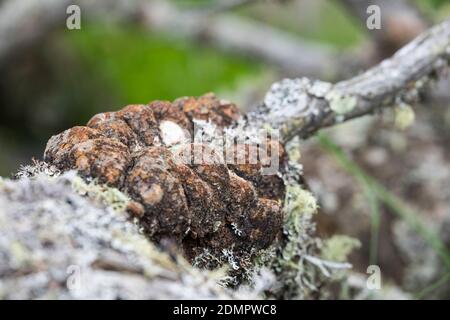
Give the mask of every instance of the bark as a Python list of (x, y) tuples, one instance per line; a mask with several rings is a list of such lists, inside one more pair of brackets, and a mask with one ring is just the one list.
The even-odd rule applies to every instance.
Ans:
[[(105, 188), (94, 184), (85, 184), (73, 171), (60, 176), (54, 168), (39, 164), (23, 171), (20, 180), (0, 180), (0, 300), (5, 299), (226, 299), (259, 298), (258, 289), (233, 292), (222, 287), (216, 283), (226, 274), (203, 271), (194, 268), (174, 251), (168, 249), (164, 252), (143, 236), (137, 225), (130, 221), (122, 209), (127, 197), (114, 189)], [(33, 173), (35, 177), (26, 177)], [(270, 274), (265, 278), (270, 280)]]

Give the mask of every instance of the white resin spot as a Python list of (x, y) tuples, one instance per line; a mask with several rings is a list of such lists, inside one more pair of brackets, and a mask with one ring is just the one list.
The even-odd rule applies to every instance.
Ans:
[(175, 123), (175, 122), (165, 120), (160, 123), (159, 129), (160, 127), (161, 136), (163, 143), (167, 146), (172, 146), (178, 144), (184, 143), (187, 139), (187, 136), (185, 132), (182, 127)]

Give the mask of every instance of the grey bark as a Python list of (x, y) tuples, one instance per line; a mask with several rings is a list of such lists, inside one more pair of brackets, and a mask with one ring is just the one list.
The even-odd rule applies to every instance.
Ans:
[(340, 54), (328, 46), (305, 41), (295, 36), (262, 23), (241, 18), (231, 14), (210, 14), (201, 10), (182, 10), (169, 2), (157, 0), (152, 1), (134, 0), (101, 0), (97, 1), (75, 0), (71, 1), (65, 0), (10, 0), (3, 3), (0, 7), (0, 65), (8, 62), (9, 58), (40, 41), (52, 30), (65, 28), (66, 9), (69, 4), (75, 4), (80, 5), (82, 12), (82, 21), (98, 19), (102, 20), (139, 21), (145, 25), (149, 30), (167, 32), (192, 40), (205, 40), (223, 50), (258, 58), (281, 70), (284, 74), (311, 76), (323, 79), (334, 79), (348, 73), (349, 65), (353, 71), (356, 67), (350, 62), (361, 59), (355, 59), (356, 55), (350, 53)]
[[(259, 298), (258, 291), (244, 289), (238, 292), (232, 292), (223, 288), (217, 284), (219, 277), (209, 272), (192, 268), (189, 263), (175, 253), (171, 255), (158, 249), (139, 232), (139, 227), (131, 221), (122, 210), (115, 211), (112, 202), (106, 205), (100, 196), (101, 188), (97, 189), (85, 185), (75, 172), (69, 172), (59, 177), (51, 167), (32, 167), (30, 173), (38, 174), (34, 178), (22, 177), (16, 181), (0, 179), (0, 300), (5, 299), (226, 299)], [(122, 201), (118, 193), (112, 193), (116, 195), (115, 206)], [(85, 187), (86, 193), (79, 193)]]

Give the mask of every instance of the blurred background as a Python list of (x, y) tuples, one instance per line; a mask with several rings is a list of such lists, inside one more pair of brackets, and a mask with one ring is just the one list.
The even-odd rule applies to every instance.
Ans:
[[(284, 77), (310, 77), (334, 82), (355, 75), (389, 56), (430, 25), (450, 16), (450, 0), (379, 0), (375, 1), (335, 0), (273, 0), (133, 1), (0, 0), (0, 175), (9, 177), (22, 165), (41, 158), (48, 137), (73, 126), (85, 124), (97, 112), (117, 110), (128, 104), (146, 103), (152, 100), (172, 100), (178, 97), (214, 92), (220, 97), (237, 102), (244, 111), (261, 101), (270, 84)], [(393, 111), (343, 124), (303, 143), (301, 160), (307, 183), (319, 200), (321, 211), (317, 218), (319, 234), (325, 238), (341, 234), (358, 239), (362, 246), (349, 257), (355, 268), (353, 282), (358, 284), (358, 274), (365, 274), (368, 264), (379, 264), (390, 297), (450, 298), (450, 79), (444, 79), (436, 84), (424, 98), (423, 106), (416, 107), (415, 122), (407, 128), (397, 122)], [(372, 3), (381, 6), (382, 30), (368, 30), (365, 23), (367, 5)], [(78, 4), (81, 9), (81, 30), (69, 30), (66, 26), (68, 4)], [(336, 296), (344, 299), (352, 294), (342, 289)]]

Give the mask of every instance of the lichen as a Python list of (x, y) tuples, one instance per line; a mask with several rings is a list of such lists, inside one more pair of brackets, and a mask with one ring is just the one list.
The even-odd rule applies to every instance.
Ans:
[(285, 206), (289, 213), (287, 216), (287, 224), (291, 221), (298, 221), (297, 217), (300, 215), (305, 215), (309, 217), (317, 212), (318, 207), (317, 202), (315, 198), (310, 191), (304, 189), (301, 185), (295, 184), (287, 186), (287, 195), (285, 201)]
[(415, 113), (411, 106), (403, 103), (394, 108), (394, 125), (397, 129), (402, 130), (404, 130), (408, 128), (414, 123), (415, 117)]
[(357, 98), (354, 96), (342, 93), (336, 90), (331, 90), (326, 96), (327, 101), (328, 99), (330, 109), (334, 111), (337, 115), (342, 115), (346, 114), (350, 112), (356, 107), (357, 103)]
[(93, 180), (92, 182), (88, 183), (80, 177), (78, 175), (72, 179), (72, 187), (75, 191), (81, 195), (90, 197), (95, 200), (101, 201), (105, 205), (110, 207), (114, 210), (118, 212), (124, 212), (127, 208), (130, 201), (131, 201), (129, 197), (117, 189), (115, 188), (109, 187), (103, 184), (99, 184), (97, 180)]
[(329, 261), (342, 262), (346, 262), (350, 253), (355, 249), (360, 248), (361, 244), (359, 240), (348, 236), (342, 235), (335, 235), (330, 238), (323, 241), (323, 245), (321, 249), (321, 255), (320, 253), (321, 258)]
[(20, 179), (20, 178), (37, 176), (38, 175), (44, 175), (48, 177), (56, 177), (60, 175), (61, 171), (57, 168), (56, 167), (45, 162), (34, 159), (32, 159), (32, 164), (28, 165), (21, 165), (18, 171), (15, 175), (16, 178)]
[(280, 115), (280, 112), (284, 112), (286, 116), (293, 114), (298, 114), (303, 111), (307, 112), (308, 102), (308, 89), (311, 84), (310, 80), (306, 78), (300, 78), (296, 79), (284, 79), (273, 84), (267, 93), (264, 100), (264, 104), (270, 109), (272, 114), (276, 114)]
[(299, 240), (302, 238), (307, 238), (308, 228), (311, 224), (311, 216), (317, 212), (317, 204), (315, 199), (309, 191), (305, 190), (299, 184), (294, 184), (289, 186), (288, 184), (285, 202), (286, 213), (287, 212), (284, 224), (284, 233), (287, 239), (281, 254), (282, 257), (281, 264), (291, 264), (298, 256), (301, 250), (299, 247)]
[(304, 257), (308, 255), (314, 255), (316, 250), (316, 240), (312, 235), (315, 227), (311, 217), (317, 212), (317, 204), (315, 199), (312, 194), (301, 186), (295, 178), (287, 182), (287, 189), (284, 207), (286, 212), (283, 227), (283, 239), (278, 247), (276, 258), (270, 263), (271, 269), (275, 272), (279, 287), (270, 293), (276, 298), (301, 299), (310, 297), (313, 291), (317, 291), (317, 286), (312, 284), (316, 282), (315, 275), (315, 267), (308, 264)]
[(21, 242), (17, 241), (13, 241), (10, 245), (10, 252), (9, 250), (11, 261), (11, 266), (15, 267), (16, 268), (25, 268), (27, 263), (27, 262), (31, 261), (30, 260), (31, 255), (29, 251)]

